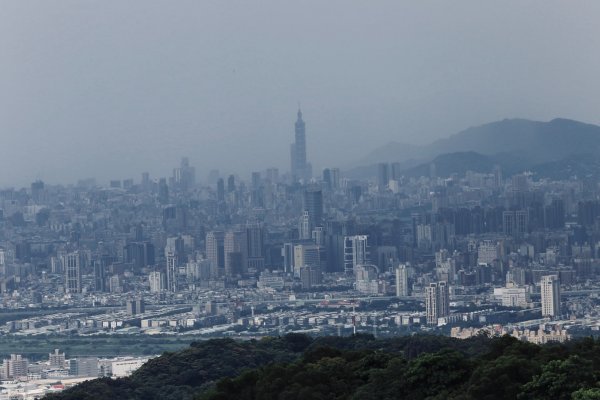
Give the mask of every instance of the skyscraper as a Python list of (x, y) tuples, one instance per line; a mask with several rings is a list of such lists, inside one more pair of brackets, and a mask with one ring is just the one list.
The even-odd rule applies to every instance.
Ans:
[(295, 123), (295, 141), (291, 146), (291, 172), (293, 181), (302, 180), (306, 180), (310, 179), (311, 172), (310, 170), (310, 166), (307, 162), (306, 149), (306, 145), (305, 124), (302, 118), (302, 113), (299, 108), (297, 116), (297, 120)]
[(221, 202), (225, 201), (225, 187), (224, 180), (221, 178), (219, 178), (217, 182), (217, 201)]
[(261, 272), (264, 268), (265, 262), (265, 250), (264, 252), (265, 244), (265, 230), (262, 224), (258, 223), (248, 223), (246, 227), (247, 251), (247, 268), (254, 269)]
[(437, 325), (438, 319), (449, 315), (449, 295), (447, 283), (442, 281), (443, 282), (431, 283), (426, 289), (426, 317), (428, 325)]
[(299, 227), (299, 233), (300, 239), (310, 239), (312, 231), (311, 228), (309, 212), (307, 211), (303, 211), (301, 218), (300, 216)]
[(542, 316), (547, 317), (558, 317), (561, 313), (560, 284), (559, 279), (557, 275), (547, 275), (541, 277), (541, 294)]
[(384, 191), (388, 186), (388, 184), (390, 179), (389, 168), (389, 164), (387, 163), (379, 163), (378, 166), (378, 173), (377, 178), (378, 188), (380, 192)]
[(320, 268), (320, 255), (319, 246), (312, 244), (299, 244), (294, 246), (294, 274), (298, 275), (301, 267), (310, 266), (308, 267)]
[(246, 272), (247, 258), (246, 236), (244, 231), (228, 231), (224, 237), (224, 272), (227, 277), (232, 277)]
[(189, 165), (189, 159), (186, 157), (182, 157), (180, 167), (173, 170), (173, 181), (180, 189), (185, 190), (189, 189), (195, 185), (195, 168)]
[(68, 293), (81, 293), (81, 262), (80, 253), (77, 251), (66, 255), (63, 263), (65, 270), (65, 274), (66, 282), (65, 288)]
[(319, 226), (323, 226), (323, 201), (322, 190), (310, 189), (304, 192), (303, 202), (303, 206), (304, 210), (308, 212), (310, 226), (309, 230), (312, 231), (315, 227)]
[(224, 238), (225, 234), (221, 231), (211, 231), (207, 233), (205, 241), (206, 251), (206, 257), (211, 263), (211, 275), (218, 275), (220, 270), (224, 269), (225, 263)]
[(347, 273), (354, 273), (357, 266), (369, 263), (368, 235), (356, 235), (354, 236), (346, 236), (344, 239), (344, 271)]
[(154, 271), (149, 273), (149, 279), (150, 291), (153, 293), (158, 293), (165, 289), (165, 276), (162, 272), (158, 271)]
[(396, 296), (401, 297), (405, 297), (409, 295), (408, 286), (408, 272), (405, 264), (400, 264), (396, 269)]
[(329, 168), (325, 168), (322, 172), (322, 180), (324, 183), (327, 190), (331, 190), (332, 188), (332, 182), (331, 171)]
[(166, 267), (167, 275), (167, 287), (169, 291), (173, 292), (177, 292), (178, 288), (177, 280), (178, 274), (178, 258), (176, 254), (172, 252), (168, 252), (166, 255), (166, 259), (167, 263)]
[(94, 270), (94, 282), (95, 290), (99, 292), (106, 292), (106, 276), (105, 278), (106, 267), (105, 258), (100, 258), (102, 259), (94, 260), (93, 264)]

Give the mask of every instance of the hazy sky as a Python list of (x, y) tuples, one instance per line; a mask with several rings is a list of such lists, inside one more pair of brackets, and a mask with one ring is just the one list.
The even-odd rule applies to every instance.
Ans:
[(181, 156), (188, 156), (202, 178), (212, 168), (244, 174), (271, 166), (289, 170), (289, 151), (298, 101), (302, 106), (307, 127), (308, 157), (316, 168), (343, 165), (392, 140), (413, 143), (424, 143), (474, 125), (509, 117), (548, 120), (559, 116), (600, 124), (600, 1), (420, 1), (280, 0), (242, 1), (56, 0), (52, 1), (0, 0), (0, 186), (27, 184), (38, 177), (50, 183), (69, 183), (83, 177), (139, 179), (141, 171), (149, 171), (153, 177), (169, 175)]

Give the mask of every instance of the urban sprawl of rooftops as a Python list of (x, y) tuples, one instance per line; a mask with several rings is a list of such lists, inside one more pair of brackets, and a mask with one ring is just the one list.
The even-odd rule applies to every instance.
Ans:
[(398, 164), (380, 163), (373, 179), (348, 179), (338, 168), (328, 168), (316, 177), (306, 159), (304, 124), (299, 111), (295, 141), (291, 149), (292, 173), (280, 175), (276, 168), (252, 173), (250, 181), (212, 171), (201, 183), (186, 157), (167, 180), (142, 174), (141, 180), (113, 180), (107, 188), (88, 179), (71, 186), (50, 186), (36, 180), (30, 188), (0, 190), (0, 307), (5, 311), (33, 311), (25, 317), (17, 312), (4, 317), (3, 335), (138, 335), (153, 334), (249, 337), (301, 332), (317, 335), (348, 335), (359, 331), (386, 336), (431, 330), (462, 338), (480, 334), (509, 334), (531, 342), (563, 341), (575, 336), (592, 334), (599, 329), (600, 215), (599, 187), (579, 180), (547, 181), (526, 173), (504, 178), (499, 167), (487, 174), (468, 171), (462, 176), (438, 177), (433, 163), (427, 177), (405, 178)]

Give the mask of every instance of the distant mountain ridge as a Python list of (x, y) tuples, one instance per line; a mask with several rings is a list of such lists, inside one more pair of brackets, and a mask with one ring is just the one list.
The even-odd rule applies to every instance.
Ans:
[[(563, 162), (568, 163), (573, 173), (589, 175), (596, 174), (595, 170), (600, 168), (600, 163), (594, 163), (599, 166), (587, 168), (574, 156), (600, 154), (600, 126), (567, 119), (558, 118), (547, 122), (534, 121), (523, 119), (507, 119), (469, 128), (444, 139), (437, 140), (428, 145), (421, 146), (407, 145), (394, 142), (373, 151), (361, 161), (362, 169), (356, 168), (348, 171), (351, 177), (364, 176), (366, 171), (372, 173), (379, 162), (406, 162), (410, 159), (412, 165), (402, 165), (408, 176), (429, 175), (429, 163), (434, 162), (440, 176), (456, 173), (464, 174), (467, 169), (479, 172), (488, 172), (496, 165), (500, 165), (508, 173), (514, 173), (524, 169), (534, 169), (547, 174), (552, 170), (559, 172)], [(561, 171), (563, 175), (568, 171)]]

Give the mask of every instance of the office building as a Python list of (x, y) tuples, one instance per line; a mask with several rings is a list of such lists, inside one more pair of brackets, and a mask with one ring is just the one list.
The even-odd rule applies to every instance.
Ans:
[(224, 270), (226, 276), (231, 277), (245, 273), (247, 269), (247, 253), (248, 255), (246, 233), (245, 231), (228, 231), (224, 237), (224, 253), (225, 257)]
[(132, 242), (127, 244), (124, 248), (124, 262), (133, 264), (134, 270), (137, 271), (150, 265), (154, 265), (155, 261), (155, 249), (153, 244), (149, 242), (144, 241), (142, 242)]
[(246, 238), (247, 242), (246, 246), (247, 256), (246, 260), (247, 264), (243, 273), (247, 272), (248, 269), (258, 271), (262, 271), (265, 266), (265, 236), (266, 234), (265, 229), (261, 223), (256, 222), (254, 223), (248, 223), (246, 227)]
[(178, 256), (174, 253), (170, 252), (166, 254), (167, 290), (173, 292), (177, 292), (178, 288)]
[(68, 293), (81, 293), (81, 254), (77, 251), (65, 255), (63, 263), (65, 270), (65, 288)]
[(308, 266), (315, 267), (319, 268), (321, 263), (320, 254), (320, 250), (318, 245), (312, 244), (298, 244), (294, 246), (293, 254), (294, 252), (294, 271), (297, 276), (301, 267)]
[(221, 231), (211, 231), (207, 233), (205, 241), (206, 251), (206, 257), (211, 263), (213, 271), (213, 275), (216, 274), (218, 275), (222, 270), (224, 274), (225, 261), (225, 257), (224, 242), (225, 233)]
[(388, 184), (390, 179), (389, 166), (389, 164), (385, 163), (379, 163), (378, 166), (378, 173), (377, 178), (378, 190), (381, 192), (387, 189)]
[(355, 235), (353, 236), (346, 236), (344, 239), (344, 271), (347, 273), (354, 273), (356, 266), (364, 264), (369, 264), (370, 259), (368, 241), (368, 235)]
[(308, 266), (304, 266), (300, 267), (299, 276), (300, 276), (301, 284), (302, 289), (311, 289), (314, 285), (318, 285), (322, 283), (322, 275), (320, 267)]
[(323, 198), (321, 190), (310, 189), (304, 191), (303, 202), (303, 211), (308, 213), (308, 219), (310, 224), (309, 229), (311, 232), (316, 227), (323, 225)]

